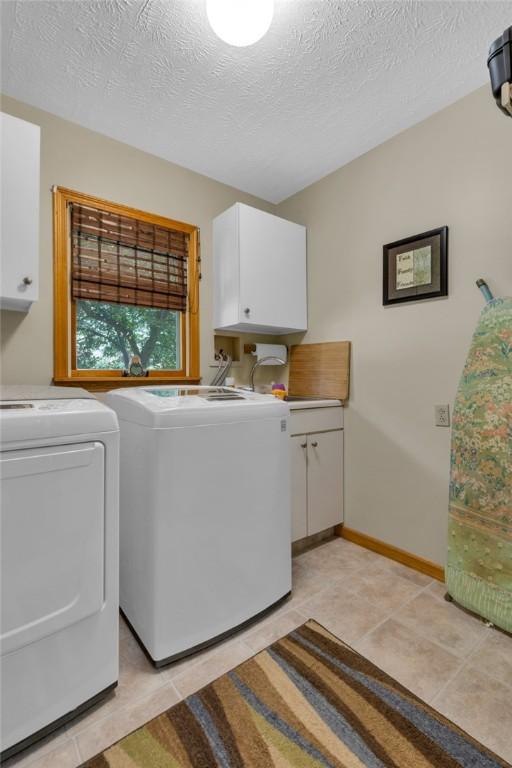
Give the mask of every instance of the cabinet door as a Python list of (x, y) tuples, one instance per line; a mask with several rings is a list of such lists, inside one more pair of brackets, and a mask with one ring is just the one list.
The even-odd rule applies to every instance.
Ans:
[(304, 227), (245, 205), (239, 204), (240, 290), (240, 321), (246, 324), (282, 330), (305, 330), (307, 325), (306, 274), (306, 232)]
[(2, 282), (0, 301), (0, 308), (27, 311), (32, 302), (38, 299), (39, 206), (40, 190), (39, 176), (40, 127), (6, 114), (1, 113), (1, 260)]
[(213, 268), (214, 290), (214, 328), (218, 329), (232, 327), (238, 325), (240, 312), (239, 299), (239, 258), (238, 235), (238, 219), (237, 206), (236, 204), (215, 218), (213, 222)]
[(292, 521), (292, 541), (296, 541), (307, 536), (307, 439), (305, 435), (299, 435), (290, 438), (291, 444), (291, 497), (292, 513), (291, 517)]
[(307, 487), (308, 509), (308, 536), (317, 533), (342, 522), (343, 516), (343, 430), (330, 431), (332, 432), (315, 433), (308, 435), (308, 468)]

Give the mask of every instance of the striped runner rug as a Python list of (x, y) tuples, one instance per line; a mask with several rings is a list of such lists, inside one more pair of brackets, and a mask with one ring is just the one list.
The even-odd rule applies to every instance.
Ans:
[(512, 768), (389, 676), (312, 620), (173, 707), (84, 764), (88, 768), (452, 768)]

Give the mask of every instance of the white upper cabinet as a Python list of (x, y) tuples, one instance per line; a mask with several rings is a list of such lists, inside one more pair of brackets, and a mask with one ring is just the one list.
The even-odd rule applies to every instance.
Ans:
[(284, 334), (290, 332), (307, 330), (306, 257), (306, 228), (273, 215), (238, 202), (213, 220), (214, 274), (214, 327), (218, 329), (271, 334)]
[(32, 303), (38, 299), (39, 284), (39, 211), (40, 189), (40, 130), (39, 126), (1, 112), (0, 136), (1, 152), (1, 263), (0, 308), (27, 312)]

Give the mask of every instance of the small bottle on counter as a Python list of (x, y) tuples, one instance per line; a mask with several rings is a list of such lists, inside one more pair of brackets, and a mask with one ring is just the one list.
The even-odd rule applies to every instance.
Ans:
[(274, 396), (280, 399), (284, 400), (287, 394), (287, 391), (285, 385), (280, 383), (274, 383), (273, 381), (271, 391)]

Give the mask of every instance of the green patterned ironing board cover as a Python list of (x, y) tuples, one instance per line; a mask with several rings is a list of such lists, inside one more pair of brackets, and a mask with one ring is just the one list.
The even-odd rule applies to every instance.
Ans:
[(512, 632), (512, 298), (492, 300), (484, 307), (477, 326), (460, 383), (454, 409), (452, 433), (448, 552), (446, 578), (448, 592), (458, 603), (508, 632)]

